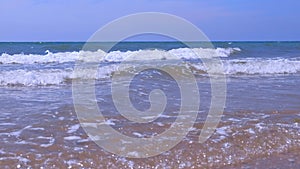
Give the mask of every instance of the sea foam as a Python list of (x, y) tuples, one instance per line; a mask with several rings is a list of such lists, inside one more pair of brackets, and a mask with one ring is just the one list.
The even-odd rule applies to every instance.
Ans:
[(218, 48), (214, 49), (208, 48), (196, 48), (192, 49), (186, 48), (180, 48), (178, 49), (173, 49), (168, 51), (160, 50), (143, 50), (120, 52), (122, 51), (114, 51), (107, 53), (99, 49), (99, 50), (92, 52), (91, 51), (67, 52), (52, 53), (47, 50), (44, 55), (30, 54), (17, 54), (11, 55), (4, 53), (0, 56), (0, 63), (5, 64), (27, 64), (50, 63), (61, 63), (79, 61), (85, 61), (94, 60), (98, 61), (117, 62), (132, 60), (142, 60), (165, 59), (189, 59), (194, 58), (221, 57), (228, 57), (235, 52), (242, 51), (238, 48)]
[[(11, 69), (3, 69), (0, 73), (0, 86), (35, 86), (60, 85), (70, 83), (72, 79), (95, 79), (95, 80), (111, 78), (115, 72), (128, 71), (126, 68), (130, 67), (134, 69), (144, 65), (130, 61), (142, 61), (146, 64), (149, 61), (157, 61), (157, 63), (162, 63), (162, 59), (166, 63), (173, 64), (167, 60), (183, 59), (183, 63), (195, 73), (200, 75), (209, 73), (213, 74), (216, 73), (212, 71), (199, 61), (199, 58), (228, 57), (237, 52), (241, 52), (241, 49), (237, 48), (218, 48), (214, 49), (206, 48), (196, 48), (192, 49), (186, 48), (180, 48), (167, 51), (159, 50), (143, 50), (122, 52), (120, 51), (114, 51), (107, 53), (101, 50), (95, 51), (94, 52), (88, 51), (54, 53), (48, 52), (44, 55), (31, 55), (17, 54), (13, 55), (3, 54), (0, 57), (0, 61), (4, 67), (11, 67)], [(240, 58), (232, 56), (230, 59), (222, 59), (224, 74), (229, 76), (234, 75), (270, 75), (293, 74), (298, 74), (300, 71), (300, 60), (294, 59), (272, 58), (273, 59), (253, 58)], [(90, 73), (94, 71), (87, 69), (74, 73), (74, 67), (69, 65), (64, 68), (64, 63), (69, 62), (75, 63), (75, 61), (84, 62), (95, 62), (100, 63), (96, 74)], [(47, 63), (54, 63), (60, 67), (53, 67), (41, 66), (41, 64), (47, 65)], [(27, 65), (31, 68), (22, 67), (22, 65)], [(120, 63), (125, 63), (121, 67)]]

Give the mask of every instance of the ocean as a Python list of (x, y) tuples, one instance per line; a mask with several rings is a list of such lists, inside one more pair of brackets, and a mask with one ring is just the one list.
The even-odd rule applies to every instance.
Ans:
[[(85, 43), (81, 42), (1, 42), (0, 48), (0, 168), (35, 168), (39, 167), (50, 168), (64, 167), (87, 168), (217, 168), (262, 168), (269, 167), (300, 168), (300, 125), (300, 42), (213, 42), (214, 48), (207, 48), (204, 43), (188, 42), (193, 48), (192, 52), (184, 43), (176, 42), (122, 42), (117, 44), (106, 53), (102, 49), (107, 49), (110, 43), (97, 43), (89, 45), (88, 49), (83, 50)], [(118, 111), (113, 102), (111, 89), (112, 77), (120, 71), (120, 64), (134, 61), (145, 62), (152, 61), (168, 63), (174, 60), (181, 60), (192, 72), (197, 82), (200, 95), (199, 109), (196, 121), (185, 138), (173, 148), (157, 156), (142, 159), (122, 157), (109, 152), (95, 144), (82, 128), (79, 122), (74, 108), (72, 94), (72, 82), (76, 79), (95, 79), (95, 91), (98, 105), (108, 124), (117, 131), (130, 137), (143, 138), (159, 135), (174, 123), (180, 109), (181, 96), (179, 87), (174, 79), (164, 72), (153, 69), (146, 70), (135, 76), (129, 87), (130, 100), (135, 108), (141, 111), (145, 111), (150, 108), (149, 95), (153, 89), (159, 89), (165, 92), (167, 103), (162, 117), (147, 124), (134, 123), (123, 117)], [(218, 126), (210, 138), (203, 143), (198, 143), (198, 138), (211, 105), (211, 84), (208, 68), (204, 66), (201, 58), (196, 56), (208, 59), (219, 58), (222, 62), (227, 85), (226, 100), (222, 117)], [(75, 65), (92, 56), (97, 58), (98, 64), (97, 77), (92, 77), (87, 74), (83, 76), (74, 73)]]

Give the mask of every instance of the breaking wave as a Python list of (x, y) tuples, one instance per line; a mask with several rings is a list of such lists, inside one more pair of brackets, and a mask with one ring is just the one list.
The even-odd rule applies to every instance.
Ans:
[[(70, 82), (70, 80), (79, 78), (82, 79), (106, 79), (111, 77), (115, 72), (124, 71), (124, 65), (120, 66), (117, 62), (116, 64), (111, 64), (99, 66), (97, 75), (93, 76), (89, 71), (90, 70), (85, 70), (75, 75), (73, 72), (74, 68), (60, 69), (49, 69), (31, 70), (17, 69), (19, 70), (1, 71), (0, 74), (0, 86), (13, 85), (35, 86), (40, 85), (55, 85), (64, 84)], [(300, 61), (294, 61), (286, 59), (278, 59), (276, 60), (224, 60), (223, 62), (224, 74), (229, 76), (248, 75), (272, 75), (295, 74), (300, 74)], [(195, 75), (207, 75), (207, 68), (203, 64), (197, 63), (185, 62), (186, 66), (190, 68)], [(128, 64), (127, 69), (128, 67), (135, 68), (141, 65), (135, 64)]]
[(197, 59), (211, 57), (228, 57), (234, 53), (242, 50), (238, 48), (218, 48), (214, 49), (210, 48), (196, 48), (192, 49), (186, 48), (180, 48), (178, 49), (173, 49), (168, 51), (158, 50), (143, 50), (122, 52), (120, 51), (114, 51), (107, 53), (101, 50), (93, 52), (89, 51), (69, 52), (52, 53), (47, 50), (45, 55), (30, 54), (27, 55), (23, 54), (18, 54), (10, 55), (5, 53), (0, 56), (0, 63), (5, 64), (25, 64), (48, 63), (58, 63), (73, 62), (79, 60), (84, 60), (97, 59), (97, 61), (118, 62), (126, 60), (141, 60), (164, 59)]
[[(37, 55), (31, 54), (27, 55), (21, 54), (16, 54), (12, 55), (4, 54), (0, 55), (0, 63), (7, 68), (0, 70), (0, 86), (13, 86), (17, 85), (26, 86), (35, 86), (58, 85), (70, 83), (71, 79), (106, 79), (111, 77), (115, 72), (124, 71), (124, 63), (122, 67), (119, 62), (128, 63), (127, 67), (136, 68), (143, 65), (150, 60), (159, 63), (173, 64), (170, 60), (183, 59), (182, 62), (196, 75), (207, 75), (208, 70), (214, 75), (213, 69), (209, 69), (203, 65), (199, 59), (201, 58), (226, 57), (222, 60), (223, 64), (224, 74), (229, 76), (250, 75), (271, 75), (294, 74), (300, 74), (300, 59), (266, 58), (240, 58), (234, 57), (226, 58), (237, 52), (241, 52), (241, 49), (237, 48), (218, 48), (214, 49), (208, 48), (196, 48), (192, 49), (186, 48), (180, 48), (167, 51), (157, 50), (145, 50), (121, 52), (122, 51), (114, 51), (107, 53), (101, 50), (95, 51), (94, 52), (88, 51), (53, 53), (47, 51), (45, 55)], [(70, 62), (75, 63), (76, 60), (83, 61), (96, 61), (100, 63), (97, 75), (93, 76), (86, 70), (75, 76), (73, 64), (63, 64)], [(46, 63), (53, 63), (60, 66), (50, 66)], [(135, 62), (129, 62), (131, 61), (145, 62), (143, 64), (139, 64)]]
[[(224, 74), (229, 75), (269, 75), (292, 74), (296, 74), (300, 72), (300, 61), (298, 60), (282, 59), (264, 59), (266, 60), (260, 59), (238, 59), (240, 60), (235, 59), (237, 60), (227, 60), (223, 61)], [(204, 65), (200, 64), (193, 64), (192, 67), (196, 70), (200, 70), (206, 72), (207, 70)]]

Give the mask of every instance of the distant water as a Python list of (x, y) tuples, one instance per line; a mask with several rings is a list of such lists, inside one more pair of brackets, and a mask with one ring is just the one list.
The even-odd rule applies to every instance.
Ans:
[[(123, 42), (116, 45), (107, 53), (100, 49), (107, 49), (108, 43), (90, 45), (90, 50), (82, 50), (84, 43), (80, 42), (37, 42), (35, 43), (0, 43), (0, 144), (5, 146), (0, 146), (0, 166), (15, 167), (19, 164), (23, 167), (66, 167), (70, 166), (81, 167), (109, 167), (131, 166), (162, 167), (171, 166), (171, 168), (186, 167), (222, 167), (234, 164), (238, 166), (246, 162), (257, 161), (262, 158), (277, 158), (276, 154), (290, 151), (299, 152), (300, 146), (299, 126), (300, 118), (300, 42), (213, 42), (214, 48), (208, 48), (197, 43), (191, 43), (193, 50), (189, 50), (183, 43), (175, 42)], [(140, 133), (138, 137), (151, 136), (151, 132), (158, 133), (173, 121), (180, 104), (180, 95), (178, 87), (168, 76), (156, 71), (145, 72), (136, 78), (131, 89), (132, 102), (137, 109), (142, 110), (149, 108), (148, 93), (155, 88), (160, 88), (170, 96), (165, 112), (168, 118), (152, 123), (153, 130), (148, 132), (149, 128), (128, 125), (126, 120), (119, 115), (113, 104), (110, 91), (110, 84), (112, 75), (119, 70), (119, 64), (125, 61), (131, 61), (135, 60), (144, 61), (154, 60), (158, 61), (181, 60), (193, 71), (199, 86), (200, 96), (200, 108), (197, 122), (186, 139), (174, 149), (159, 156), (148, 159), (144, 161), (117, 157), (99, 148), (89, 139), (78, 123), (73, 104), (71, 87), (72, 79), (83, 78), (90, 78), (88, 74), (83, 77), (73, 74), (75, 63), (96, 58), (99, 63), (96, 92), (99, 106), (115, 129), (125, 128), (123, 132), (133, 137), (135, 133)], [(222, 61), (227, 81), (227, 98), (222, 122), (212, 137), (204, 145), (198, 145), (196, 138), (200, 131), (210, 105), (210, 84), (207, 69), (203, 64), (199, 56), (203, 58), (215, 58), (219, 57)], [(285, 167), (294, 167), (300, 163), (286, 162)], [(289, 154), (282, 159), (297, 159)]]

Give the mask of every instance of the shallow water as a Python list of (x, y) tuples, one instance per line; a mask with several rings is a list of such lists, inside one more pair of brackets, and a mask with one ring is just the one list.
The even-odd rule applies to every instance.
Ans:
[[(122, 167), (127, 168), (190, 168), (209, 167), (213, 168), (234, 166), (239, 167), (251, 167), (256, 166), (269, 167), (262, 159), (271, 160), (279, 158), (284, 159), (281, 165), (285, 166), (299, 166), (298, 162), (300, 145), (300, 113), (296, 103), (298, 96), (295, 92), (291, 95), (282, 95), (286, 87), (279, 88), (283, 91), (259, 88), (261, 92), (253, 93), (251, 87), (256, 85), (251, 81), (259, 81), (262, 86), (271, 80), (265, 79), (255, 79), (248, 78), (247, 83), (236, 83), (234, 78), (229, 80), (228, 87), (227, 105), (221, 121), (213, 135), (203, 144), (198, 143), (198, 138), (207, 114), (209, 90), (205, 87), (200, 87), (201, 106), (196, 123), (187, 136), (175, 147), (161, 155), (144, 159), (136, 159), (120, 157), (106, 151), (94, 143), (87, 135), (79, 124), (72, 102), (71, 85), (40, 87), (2, 87), (0, 124), (0, 141), (2, 146), (0, 150), (0, 166), (8, 168), (12, 167), (33, 168), (40, 167), (51, 168), (64, 167), (87, 168), (91, 167), (114, 168)], [(147, 125), (130, 122), (118, 114), (113, 105), (109, 89), (110, 82), (98, 81), (96, 89), (98, 104), (105, 116), (108, 124), (121, 133), (133, 137), (149, 137), (160, 133), (169, 128), (176, 118), (180, 99), (174, 91), (178, 86), (163, 79), (163, 81), (155, 81), (151, 84), (145, 85), (136, 80), (133, 85), (142, 85), (143, 91), (136, 87), (131, 87), (131, 95), (134, 99), (132, 103), (140, 103), (135, 105), (137, 109), (143, 110), (149, 107), (148, 92), (154, 87), (158, 87), (171, 95), (163, 117)], [(201, 77), (197, 78), (199, 86), (208, 86), (206, 78)], [(265, 92), (272, 96), (264, 98)], [(275, 86), (279, 86), (280, 81), (276, 80)], [(289, 101), (281, 102), (288, 97)], [(263, 102), (265, 98), (268, 105)], [(165, 86), (164, 82), (170, 84)]]
[[(72, 94), (72, 80), (77, 79), (87, 80), (93, 78), (89, 73), (78, 76), (73, 75), (75, 62), (83, 51), (80, 51), (83, 43), (36, 43), (0, 44), (0, 53), (7, 53), (0, 56), (0, 151), (0, 164), (1, 168), (99, 168), (253, 168), (299, 168), (300, 133), (300, 112), (299, 43), (284, 42), (280, 43), (235, 43), (220, 42), (215, 44), (220, 49), (195, 49), (200, 54), (214, 57), (220, 56), (224, 64), (227, 83), (227, 93), (225, 107), (221, 120), (211, 137), (204, 143), (198, 143), (199, 135), (206, 119), (211, 101), (210, 79), (200, 60), (192, 57), (190, 51), (184, 48), (178, 49), (183, 44), (173, 43), (153, 43), (155, 48), (167, 50), (144, 50), (149, 48), (149, 44), (145, 43), (137, 44), (122, 44), (117, 48), (101, 59), (97, 76), (95, 92), (98, 105), (106, 120), (105, 125), (109, 125), (117, 131), (125, 135), (136, 138), (148, 138), (159, 134), (167, 130), (176, 120), (181, 104), (181, 96), (178, 84), (167, 74), (154, 69), (150, 69), (135, 76), (130, 85), (129, 95), (132, 104), (137, 110), (146, 111), (151, 105), (149, 99), (150, 92), (155, 89), (161, 89), (167, 97), (167, 104), (161, 116), (152, 122), (145, 124), (135, 123), (120, 115), (113, 102), (111, 90), (111, 77), (117, 72), (127, 71), (120, 69), (119, 65), (127, 55), (139, 55), (144, 58), (136, 60), (158, 60), (159, 63), (173, 61), (167, 57), (171, 53), (180, 57), (188, 68), (192, 70), (199, 88), (200, 99), (198, 115), (195, 123), (185, 138), (172, 149), (157, 156), (141, 159), (121, 157), (106, 151), (91, 140), (81, 126), (74, 109)], [(91, 55), (102, 56), (102, 51), (95, 52)], [(98, 124), (89, 124), (94, 127)]]

